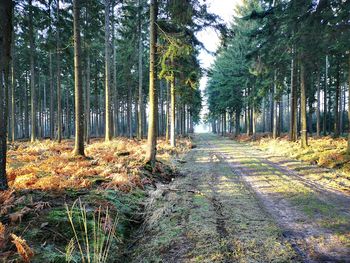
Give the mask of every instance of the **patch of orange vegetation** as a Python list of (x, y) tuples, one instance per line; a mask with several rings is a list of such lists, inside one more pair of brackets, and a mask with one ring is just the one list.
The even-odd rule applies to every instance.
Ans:
[[(29, 189), (52, 190), (58, 190), (70, 188), (88, 188), (92, 186), (96, 180), (102, 179), (101, 187), (117, 188), (123, 190), (128, 191), (135, 187), (142, 187), (147, 180), (142, 180), (140, 171), (144, 164), (143, 160), (146, 150), (146, 140), (140, 141), (122, 138), (118, 138), (109, 142), (105, 142), (99, 139), (92, 140), (91, 144), (86, 146), (86, 158), (77, 158), (72, 155), (74, 145), (72, 140), (66, 140), (61, 143), (54, 142), (47, 140), (33, 143), (27, 142), (17, 142), (11, 145), (8, 154), (8, 169), (7, 174), (10, 187), (14, 189)], [(189, 150), (191, 142), (187, 139), (180, 139), (178, 148), (172, 149), (164, 140), (160, 140), (158, 146), (160, 157)]]

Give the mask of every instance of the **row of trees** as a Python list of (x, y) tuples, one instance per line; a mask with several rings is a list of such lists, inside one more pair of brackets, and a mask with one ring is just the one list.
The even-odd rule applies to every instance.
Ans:
[(350, 24), (349, 18), (350, 8), (350, 1), (334, 0), (307, 1), (303, 0), (244, 0), (242, 5), (237, 8), (231, 27), (230, 34), (225, 37), (214, 64), (210, 71), (210, 76), (206, 90), (210, 112), (207, 117), (214, 132), (233, 132), (237, 135), (242, 131), (254, 136), (258, 132), (270, 132), (275, 138), (287, 130), (291, 141), (296, 141), (301, 134), (301, 148), (308, 145), (308, 134), (316, 132), (316, 136), (331, 134), (337, 138), (348, 126), (350, 130), (349, 120), (345, 118), (345, 107), (349, 104), (350, 68), (350, 54), (349, 50)]
[[(16, 2), (8, 0), (0, 2), (2, 13), (7, 12), (9, 16), (1, 15), (2, 31), (1, 64), (2, 68), (1, 103), (1, 150), (0, 189), (6, 188), (5, 160), (7, 133), (10, 141), (29, 138), (33, 141), (43, 138), (60, 141), (75, 134), (75, 155), (84, 155), (84, 141), (88, 144), (91, 136), (98, 137), (104, 136), (107, 142), (116, 136), (138, 137), (140, 139), (148, 135), (148, 149), (145, 161), (155, 163), (157, 137), (165, 135), (167, 140), (171, 140), (171, 145), (175, 146), (175, 135), (192, 132), (195, 123), (199, 121), (199, 114), (201, 106), (201, 95), (198, 88), (201, 71), (197, 58), (198, 51), (201, 45), (195, 36), (198, 31), (210, 25), (222, 29), (215, 16), (207, 12), (207, 6), (198, 0), (185, 1), (181, 0), (162, 1), (128, 0), (124, 1), (108, 0), (50, 0), (46, 1), (32, 0)], [(149, 70), (149, 79), (143, 76)], [(7, 19), (12, 22), (5, 25)], [(7, 45), (12, 40), (9, 50)]]

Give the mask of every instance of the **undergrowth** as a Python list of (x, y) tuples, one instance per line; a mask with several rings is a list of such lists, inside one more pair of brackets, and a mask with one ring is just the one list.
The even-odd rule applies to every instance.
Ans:
[[(157, 182), (169, 182), (177, 173), (171, 164), (171, 159), (176, 159), (191, 148), (191, 142), (188, 138), (179, 140), (179, 146), (174, 149), (168, 146), (164, 141), (160, 140), (158, 146), (158, 161), (155, 167), (145, 167), (143, 159), (146, 147), (146, 140), (141, 141), (124, 139), (116, 139), (109, 143), (94, 139), (91, 144), (86, 147), (86, 158), (76, 158), (71, 155), (73, 148), (73, 141), (69, 140), (60, 144), (49, 141), (38, 141), (32, 144), (28, 142), (17, 142), (9, 146), (8, 170), (9, 190), (0, 193), (0, 262), (17, 262), (27, 257), (28, 262), (82, 262), (82, 254), (85, 256), (85, 262), (125, 262), (125, 247), (134, 228), (138, 227), (143, 219), (144, 201), (148, 193), (148, 189), (152, 189)], [(99, 221), (112, 226), (111, 218), (117, 218), (116, 226), (112, 232), (115, 237), (110, 244), (113, 254), (113, 260), (106, 256), (106, 251), (101, 254), (100, 261), (94, 261), (95, 253), (92, 245), (88, 254), (83, 248), (86, 241), (81, 243), (82, 253), (80, 251), (78, 243), (87, 238), (86, 231), (94, 233), (94, 227)], [(69, 211), (81, 211), (79, 217), (75, 212), (67, 217), (67, 210), (66, 205)], [(93, 243), (94, 237), (89, 234), (88, 238)], [(75, 201), (80, 199), (78, 207), (74, 206)], [(106, 217), (107, 206), (109, 215)], [(90, 261), (86, 258), (89, 253)]]

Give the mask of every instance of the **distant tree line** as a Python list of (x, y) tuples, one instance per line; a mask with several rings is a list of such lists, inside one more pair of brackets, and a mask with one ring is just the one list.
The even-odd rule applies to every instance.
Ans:
[(202, 73), (197, 57), (201, 44), (196, 37), (197, 32), (208, 26), (224, 29), (218, 22), (218, 18), (208, 12), (205, 4), (198, 0), (153, 0), (149, 3), (144, 0), (37, 0), (15, 1), (5, 0), (0, 2), (1, 12), (1, 115), (0, 128), (1, 150), (0, 189), (6, 188), (6, 141), (49, 139), (59, 141), (75, 136), (75, 155), (84, 155), (84, 145), (89, 143), (91, 137), (104, 137), (107, 142), (117, 136), (142, 139), (148, 136), (148, 149), (145, 161), (154, 164), (156, 155), (156, 141), (158, 136), (165, 136), (174, 147), (176, 135), (184, 135), (193, 132), (194, 126), (199, 120), (202, 99), (198, 86)]
[(335, 138), (348, 131), (350, 143), (350, 113), (349, 109), (350, 85), (350, 48), (349, 44), (350, 34), (350, 2), (341, 0), (276, 0), (272, 1), (262, 0), (244, 0), (242, 5), (236, 8), (236, 15), (233, 19), (229, 33), (223, 36), (222, 44), (215, 61), (209, 73), (209, 79), (206, 90), (208, 96), (209, 112), (206, 118), (212, 127), (212, 131), (220, 133), (232, 132), (237, 135), (243, 132), (253, 136), (258, 132), (268, 132), (275, 138), (288, 131), (291, 142), (301, 137), (301, 147), (308, 147), (308, 135), (331, 135)]

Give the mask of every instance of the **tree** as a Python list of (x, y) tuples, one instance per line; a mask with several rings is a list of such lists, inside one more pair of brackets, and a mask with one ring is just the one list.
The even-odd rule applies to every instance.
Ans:
[(80, 0), (73, 0), (73, 17), (74, 39), (74, 77), (75, 99), (75, 147), (73, 151), (74, 155), (79, 155), (84, 156), (84, 111), (82, 93), (82, 79), (81, 56), (81, 47), (80, 24)]
[(31, 142), (34, 142), (36, 139), (36, 128), (37, 124), (36, 117), (36, 104), (35, 83), (35, 64), (34, 66), (35, 60), (34, 56), (35, 48), (34, 38), (33, 21), (33, 11), (32, 0), (29, 0), (29, 30), (28, 34), (29, 34), (30, 56), (30, 74), (31, 96)]
[(157, 104), (158, 106), (157, 93), (156, 78), (157, 74), (156, 67), (156, 62), (157, 40), (157, 12), (158, 14), (157, 0), (151, 0), (150, 5), (150, 53), (149, 62), (150, 66), (149, 77), (149, 108), (150, 106), (149, 114), (148, 137), (147, 151), (146, 154), (145, 161), (151, 163), (151, 165), (154, 165), (156, 160), (157, 130)]
[(112, 126), (111, 101), (111, 78), (110, 73), (111, 75), (110, 64), (110, 40), (109, 42), (110, 36), (110, 0), (105, 0), (105, 140), (107, 141), (111, 140), (112, 136), (113, 136), (112, 131), (113, 133)]
[(57, 18), (56, 31), (56, 67), (57, 87), (57, 141), (60, 143), (62, 139), (62, 107), (61, 88), (61, 79), (60, 52), (61, 52), (60, 47), (60, 33), (59, 35), (60, 29), (60, 24), (59, 26), (60, 20), (60, 11), (59, 0), (57, 0), (57, 7), (56, 5), (57, 11), (57, 15), (56, 20)]
[(141, 13), (142, 7), (141, 0), (138, 0), (138, 32), (139, 36), (138, 43), (138, 60), (139, 58), (138, 65), (139, 80), (138, 87), (138, 134), (137, 132), (138, 139), (142, 139), (143, 135), (143, 83), (143, 55), (142, 30), (142, 17)]
[(0, 191), (7, 189), (6, 164), (7, 138), (7, 109), (8, 105), (7, 95), (9, 75), (9, 69), (11, 46), (12, 24), (12, 0), (4, 0), (0, 2)]

